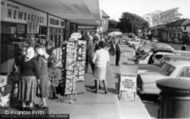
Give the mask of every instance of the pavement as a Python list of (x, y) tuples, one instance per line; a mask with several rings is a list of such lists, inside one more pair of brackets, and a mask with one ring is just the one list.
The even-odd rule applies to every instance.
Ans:
[(48, 101), (50, 114), (68, 114), (70, 115), (70, 119), (144, 119), (149, 119), (151, 118), (145, 106), (137, 95), (136, 100), (134, 101), (129, 101), (119, 100), (118, 95), (117, 84), (118, 86), (118, 76), (120, 72), (120, 67), (123, 66), (127, 66), (133, 63), (129, 61), (126, 59), (134, 54), (130, 51), (126, 50), (127, 46), (126, 47), (122, 47), (123, 51), (121, 55), (120, 66), (115, 66), (114, 63), (114, 57), (111, 57), (111, 61), (107, 68), (107, 74), (106, 74), (108, 90), (108, 94), (104, 94), (104, 90), (100, 90), (100, 91), (97, 95), (91, 87), (94, 85), (94, 81), (92, 76), (92, 72), (90, 69), (88, 72), (85, 76), (85, 80), (84, 82), (86, 91), (83, 93), (71, 96), (73, 100), (69, 101), (49, 100)]

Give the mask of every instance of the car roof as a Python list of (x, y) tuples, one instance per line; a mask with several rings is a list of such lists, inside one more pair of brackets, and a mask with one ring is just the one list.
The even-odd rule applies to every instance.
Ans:
[(172, 50), (162, 49), (152, 49), (152, 52), (156, 53), (159, 52), (171, 52), (171, 53), (175, 51)]
[(171, 52), (156, 52), (155, 54), (168, 55), (175, 55)]
[(172, 65), (175, 66), (190, 66), (190, 60), (171, 60), (168, 62), (167, 63)]

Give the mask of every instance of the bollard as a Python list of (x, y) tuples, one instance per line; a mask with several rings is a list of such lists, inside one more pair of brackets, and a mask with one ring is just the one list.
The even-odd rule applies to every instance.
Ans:
[(171, 79), (167, 79), (159, 80), (156, 82), (159, 89), (161, 89), (160, 98), (160, 105), (159, 103), (160, 108), (158, 116), (160, 118), (190, 118), (190, 112), (189, 114), (190, 108), (190, 80), (181, 79), (177, 79), (173, 78)]

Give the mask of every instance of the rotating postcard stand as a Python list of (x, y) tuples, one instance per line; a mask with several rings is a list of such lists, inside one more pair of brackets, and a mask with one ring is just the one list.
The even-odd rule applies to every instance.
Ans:
[(64, 86), (62, 87), (64, 88), (63, 91), (64, 91), (63, 93), (64, 97), (61, 100), (61, 102), (67, 102), (71, 103), (75, 101), (76, 101), (75, 88), (76, 83), (75, 76), (76, 59), (76, 55), (77, 43), (76, 41), (68, 41), (67, 44), (63, 44), (62, 51), (62, 62), (63, 66), (62, 75), (62, 81)]
[(63, 102), (67, 102), (71, 103), (76, 101), (76, 94), (83, 93), (85, 92), (84, 80), (85, 70), (85, 65), (86, 45), (86, 41), (68, 41), (66, 45), (65, 43), (62, 48), (63, 56), (62, 54), (62, 59), (63, 69), (62, 74), (64, 86), (64, 97), (62, 101)]
[(76, 76), (75, 74), (76, 78), (76, 84), (75, 93), (80, 94), (85, 93), (86, 91), (84, 83), (85, 68), (86, 60), (86, 41), (80, 40), (79, 39), (77, 46), (77, 50), (76, 65)]

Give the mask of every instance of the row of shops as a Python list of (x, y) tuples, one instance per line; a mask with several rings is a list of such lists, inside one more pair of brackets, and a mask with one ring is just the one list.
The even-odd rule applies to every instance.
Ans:
[[(45, 36), (46, 40), (49, 41), (53, 41), (55, 45), (55, 47), (60, 47), (62, 42), (69, 39), (71, 33), (76, 32), (87, 31), (92, 30), (96, 31), (97, 27), (96, 25), (83, 25), (76, 23), (73, 22), (67, 19), (61, 18), (57, 16), (42, 10), (34, 8), (31, 6), (26, 5), (22, 4), (12, 1), (2, 0), (1, 3), (1, 30), (0, 51), (0, 63), (2, 63), (7, 60), (14, 57), (15, 55), (15, 44), (22, 43), (20, 42), (25, 42), (30, 39), (34, 39), (43, 36)], [(31, 42), (33, 41), (29, 41), (27, 42)]]
[[(37, 5), (33, 4), (29, 5), (30, 2), (37, 4), (34, 2), (29, 1), (9, 0), (1, 0), (1, 24), (0, 55), (0, 95), (1, 93), (0, 102), (0, 107), (6, 107), (12, 105), (10, 100), (14, 100), (18, 98), (18, 91), (16, 91), (19, 87), (19, 80), (15, 80), (16, 76), (11, 73), (13, 66), (14, 61), (13, 60), (18, 54), (18, 46), (23, 46), (19, 44), (27, 43), (35, 45), (35, 41), (39, 39), (45, 39), (47, 44), (48, 41), (50, 41), (54, 44), (54, 48), (53, 52), (56, 51), (56, 57), (63, 64), (59, 67), (53, 68), (48, 69), (50, 84), (50, 97), (54, 97), (55, 86), (62, 89), (58, 93), (62, 95), (69, 95), (77, 93), (84, 90), (78, 90), (78, 84), (84, 81), (85, 68), (86, 46), (86, 41), (82, 40), (78, 41), (68, 41), (72, 33), (77, 32), (83, 34), (89, 31), (97, 31), (99, 24), (95, 23), (90, 24), (85, 22), (81, 23), (74, 20), (64, 18), (56, 12), (51, 12), (43, 8), (37, 8)], [(6, 105), (2, 104), (2, 99), (8, 95)], [(39, 0), (37, 1), (46, 3), (46, 2)], [(57, 78), (59, 74), (61, 78)], [(52, 5), (51, 7), (57, 7)], [(52, 85), (55, 84), (56, 86)], [(8, 89), (5, 88), (8, 87)]]

